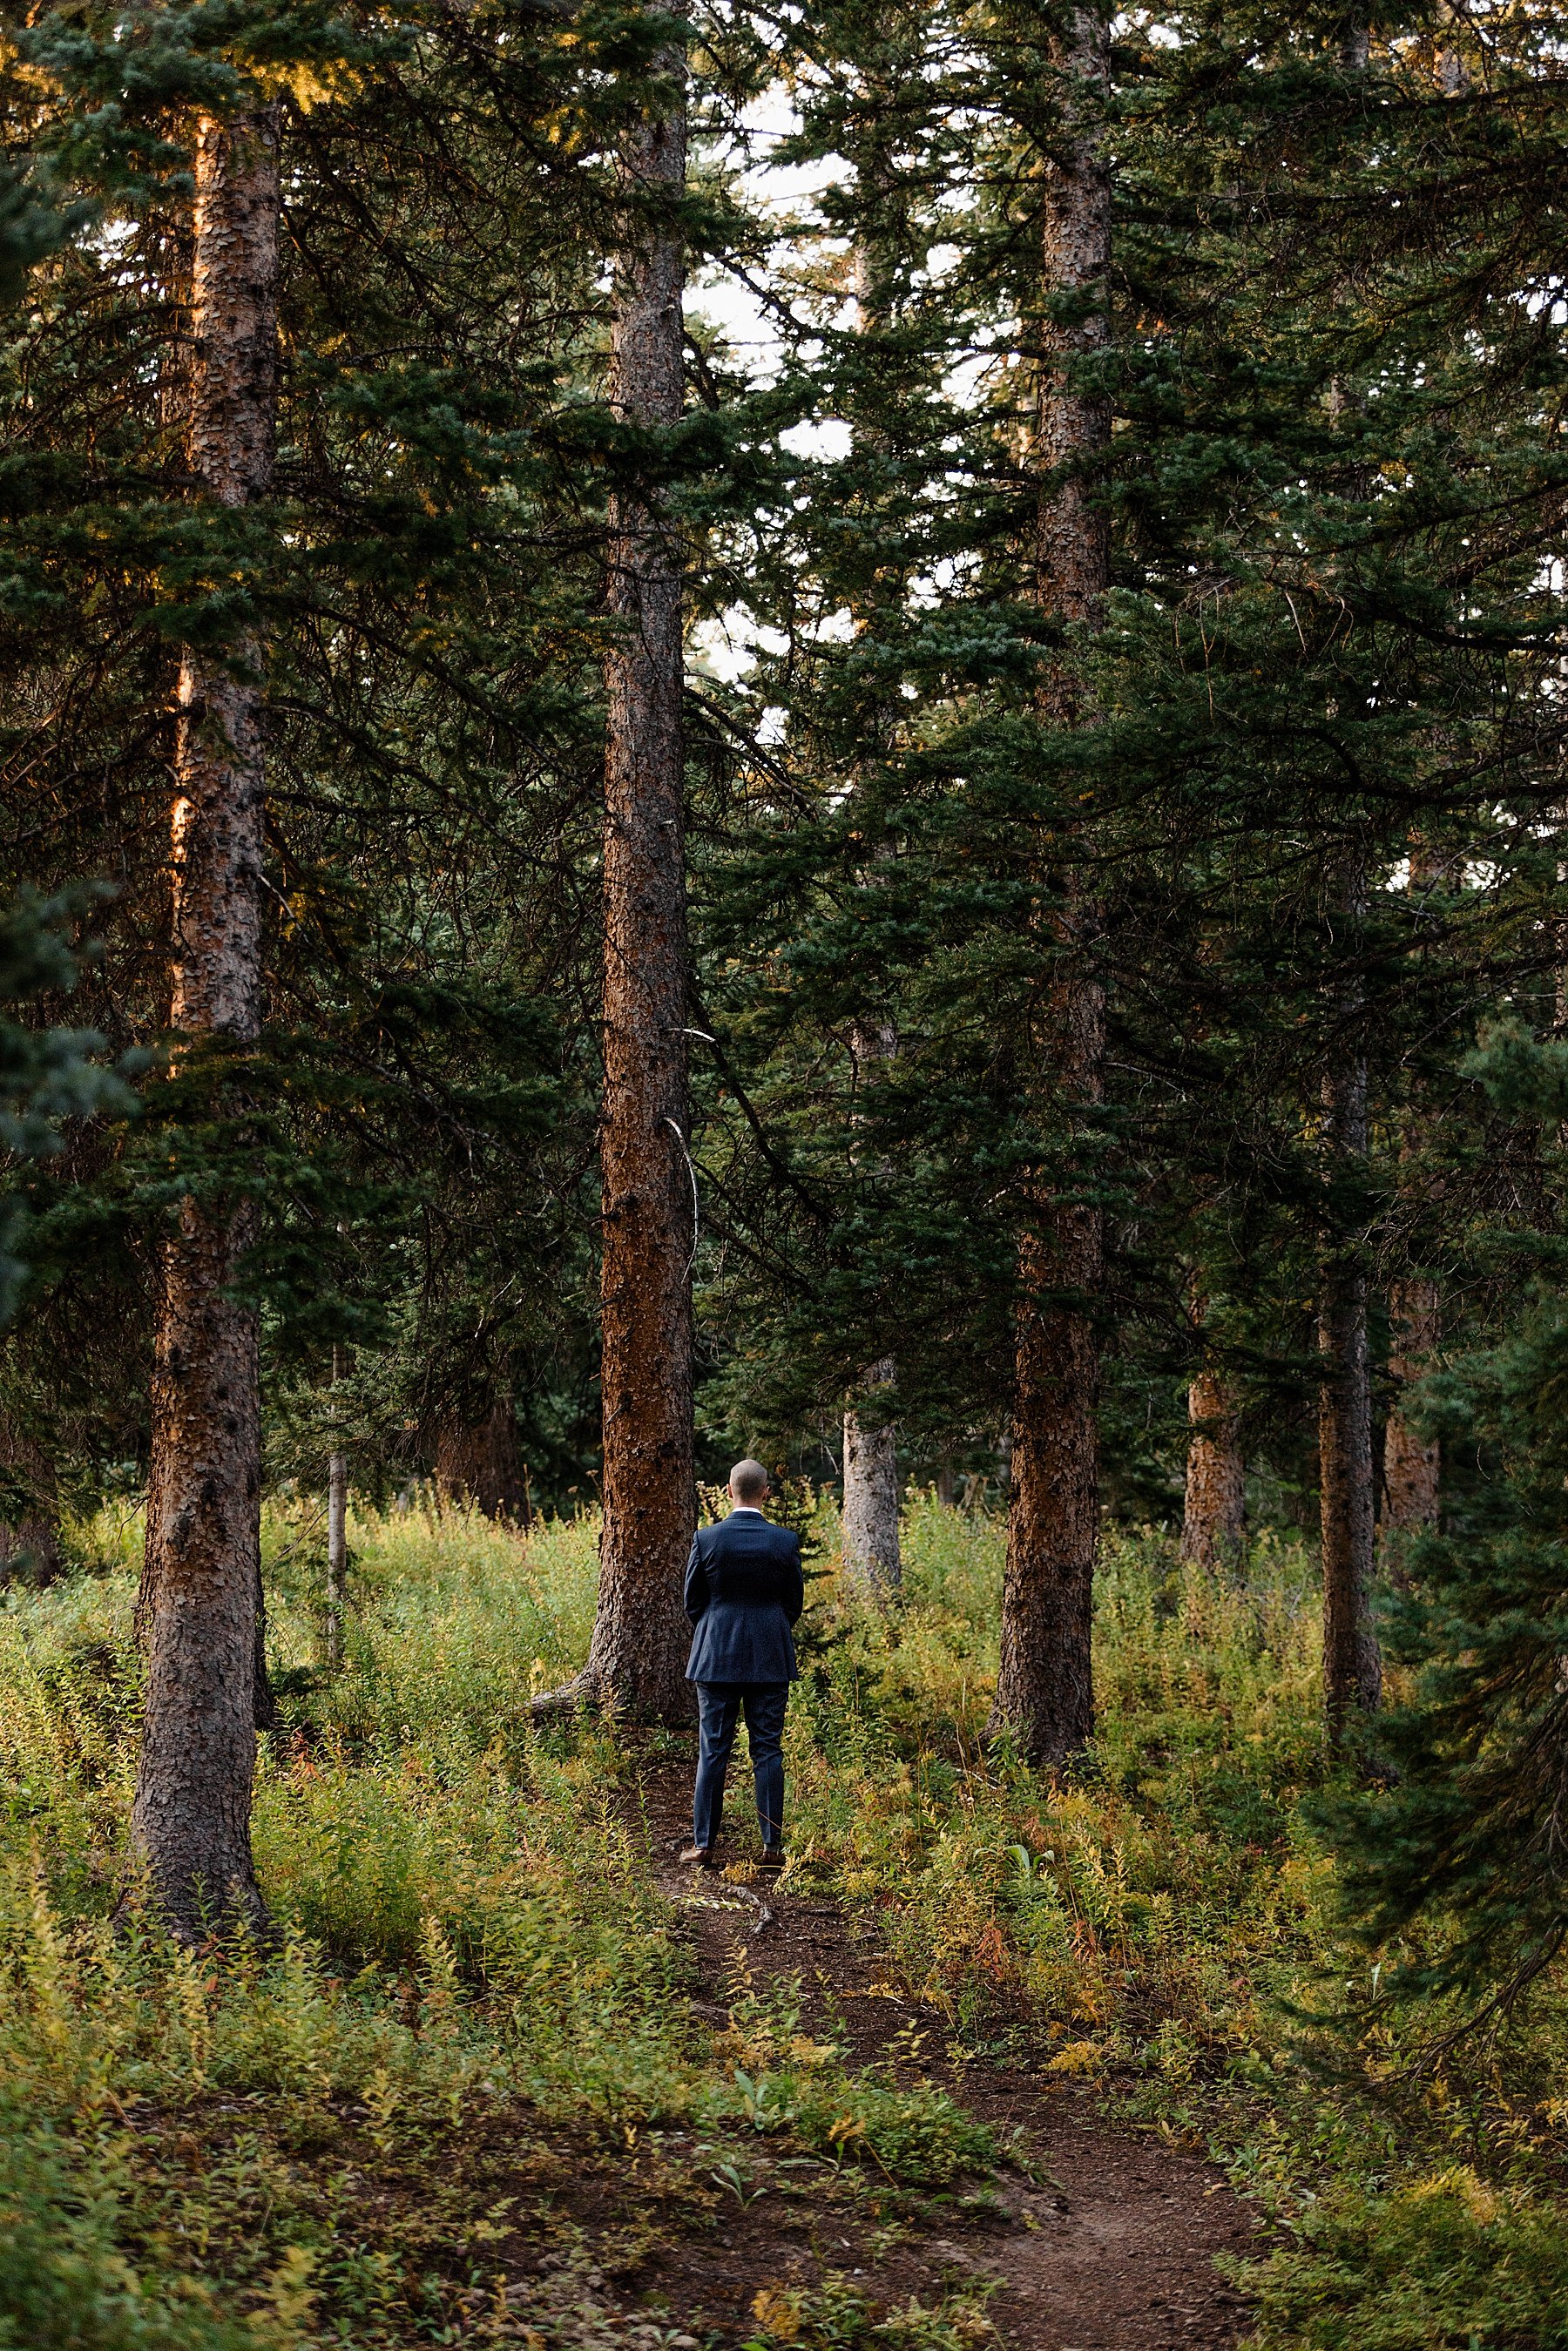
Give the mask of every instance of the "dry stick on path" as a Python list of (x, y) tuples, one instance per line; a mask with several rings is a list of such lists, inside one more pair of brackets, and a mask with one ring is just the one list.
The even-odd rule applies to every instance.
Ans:
[[(610, 518), (609, 607), (619, 626), (606, 660), (608, 721), (603, 874), (604, 915), (601, 1347), (603, 1504), (599, 1601), (588, 1662), (577, 1681), (534, 1702), (543, 1716), (608, 1699), (632, 1718), (685, 1724), (695, 1709), (684, 1668), (690, 1639), (681, 1597), (695, 1519), (690, 1267), (695, 1239), (686, 1035), (689, 980), (685, 863), (681, 557), (663, 496), (655, 487), (617, 491)], [(679, 424), (684, 407), (684, 246), (676, 212), (686, 181), (685, 56), (673, 47), (657, 60), (669, 97), (629, 138), (622, 158), (625, 241), (617, 261), (612, 340), (612, 401), (622, 423), (653, 434)]]
[[(139, 1611), (148, 1648), (146, 1714), (131, 1820), (131, 1850), (173, 1932), (189, 1939), (218, 1917), (264, 1919), (249, 1845), (258, 1695), (260, 1424), (256, 1316), (227, 1293), (256, 1229), (253, 1202), (186, 1198), (162, 1253), (152, 1393), (152, 1447), (145, 1565)], [(263, 1013), (260, 901), (264, 810), (262, 647), (247, 633), (220, 651), (186, 648), (180, 670), (172, 829), (173, 944), (171, 1025), (184, 1051), (254, 1046)], [(191, 306), (190, 464), (207, 503), (235, 509), (265, 496), (271, 486), (276, 423), (279, 202), (279, 110), (272, 106), (197, 126)]]
[[(1098, 1522), (1098, 1346), (1092, 1311), (1103, 1277), (1103, 1214), (1093, 1203), (1057, 1199), (1038, 1186), (1019, 1249), (1010, 1505), (1002, 1609), (1000, 1666), (991, 1729), (1010, 1733), (1032, 1763), (1060, 1763), (1092, 1735), (1092, 1589)], [(1061, 623), (1093, 624), (1108, 584), (1109, 531), (1085, 475), (1110, 441), (1109, 403), (1073, 382), (1074, 364), (1105, 346), (1109, 334), (1106, 290), (1111, 255), (1111, 188), (1099, 129), (1109, 84), (1109, 23), (1098, 7), (1070, 11), (1052, 46), (1062, 90), (1061, 136), (1044, 181), (1043, 289), (1048, 298), (1080, 298), (1071, 316), (1044, 319), (1035, 457), (1045, 480), (1037, 519), (1036, 592), (1042, 608)], [(1070, 874), (1057, 924), (1060, 973), (1047, 1010), (1045, 1044), (1053, 1092), (1080, 1113), (1103, 1098), (1104, 993), (1091, 966), (1100, 912)], [(1066, 659), (1055, 663), (1041, 695), (1047, 721), (1061, 727), (1082, 717), (1081, 690)]]

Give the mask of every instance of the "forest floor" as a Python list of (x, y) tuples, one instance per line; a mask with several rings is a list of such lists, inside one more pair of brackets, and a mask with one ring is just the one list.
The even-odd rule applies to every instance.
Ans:
[(1243, 1577), (1200, 1577), (1158, 1532), (1107, 1541), (1097, 1583), (1095, 1749), (1061, 1778), (1034, 1773), (988, 1740), (1002, 1530), (925, 1498), (905, 1514), (905, 1597), (897, 1614), (865, 1611), (836, 1589), (831, 1510), (814, 1504), (811, 1588), (786, 1741), (791, 1863), (779, 1879), (757, 1873), (748, 1770), (736, 1771), (726, 1870), (683, 1871), (694, 1740), (605, 1721), (540, 1735), (530, 1701), (580, 1664), (592, 1625), (596, 1527), (590, 1517), (518, 1533), (459, 1512), (355, 1512), (349, 1658), (334, 1674), (320, 1667), (319, 1512), (274, 1502), (264, 1522), (273, 1668), (285, 1725), (260, 1754), (252, 1837), (278, 1942), (192, 1953), (115, 1925), (137, 1749), (139, 1515), (107, 1511), (79, 1530), (75, 1573), (0, 1599), (0, 2339), (36, 2351), (392, 2351), (512, 2342), (527, 2351), (1564, 2351), (1568, 2344), (1568, 1978), (1553, 1978), (1507, 2038), (1417, 2064), (1443, 2013), (1362, 2021), (1367, 1956), (1346, 1934), (1320, 1815), (1327, 1800), (1312, 1565), (1289, 1543), (1259, 1538)]
[[(907, 2220), (900, 2231), (844, 2235), (841, 2213), (800, 2200), (782, 2230), (771, 2211), (740, 2210), (715, 2241), (672, 2241), (649, 2264), (689, 2329), (750, 2335), (758, 2296), (846, 2271), (877, 2304), (933, 2303), (958, 2279), (974, 2281), (1003, 2340), (1021, 2351), (1219, 2351), (1239, 2342), (1246, 2305), (1216, 2268), (1217, 2257), (1256, 2254), (1260, 2221), (1214, 2167), (1149, 2131), (1105, 2120), (1095, 2094), (1065, 2077), (953, 2059), (936, 2041), (930, 2015), (894, 1983), (873, 1942), (853, 1929), (841, 1904), (792, 1891), (789, 1873), (766, 1877), (743, 1858), (754, 1835), (729, 1834), (723, 1874), (682, 1869), (675, 1856), (689, 1836), (691, 1766), (643, 1774), (641, 1808), (655, 1884), (681, 1917), (697, 1962), (694, 2003), (714, 2022), (723, 2018), (723, 1994), (741, 1966), (756, 1983), (798, 1983), (803, 2029), (840, 2039), (857, 2067), (889, 2066), (896, 2079), (934, 2079), (997, 2135), (1009, 2156), (988, 2188)], [(748, 1810), (744, 1758), (737, 1758), (735, 1814)]]

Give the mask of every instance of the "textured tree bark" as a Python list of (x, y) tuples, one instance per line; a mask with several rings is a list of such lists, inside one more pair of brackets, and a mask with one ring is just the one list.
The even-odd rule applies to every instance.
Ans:
[[(141, 1610), (148, 1651), (146, 1716), (131, 1820), (131, 1847), (173, 1932), (194, 1938), (223, 1915), (264, 1918), (248, 1834), (258, 1699), (260, 1424), (256, 1319), (227, 1294), (256, 1228), (254, 1207), (186, 1200), (163, 1253), (152, 1394), (152, 1460)], [(245, 636), (219, 653), (187, 648), (180, 671), (172, 834), (173, 945), (171, 1026), (185, 1050), (251, 1045), (259, 1033), (262, 1005), (260, 907), (264, 789), (260, 644)], [(191, 466), (211, 502), (239, 507), (270, 488), (276, 419), (279, 190), (277, 110), (269, 106), (227, 121), (202, 120), (196, 146), (189, 429)]]
[[(893, 1598), (900, 1589), (902, 1577), (899, 1518), (899, 1481), (895, 1426), (873, 1419), (868, 1426), (852, 1407), (845, 1410), (842, 1432), (842, 1556), (847, 1577), (879, 1600)], [(857, 1069), (871, 1061), (891, 1061), (897, 1050), (896, 1031), (892, 1022), (865, 1020), (852, 1024), (850, 1045)], [(896, 1360), (890, 1354), (868, 1368), (864, 1386), (893, 1388), (896, 1383)]]
[(1191, 1382), (1188, 1392), (1189, 1437), (1181, 1556), (1208, 1571), (1234, 1562), (1245, 1539), (1245, 1476), (1239, 1413), (1228, 1383), (1216, 1371), (1205, 1370)]
[[(1383, 1562), (1391, 1581), (1404, 1585), (1409, 1580), (1402, 1553), (1406, 1539), (1437, 1525), (1440, 1469), (1440, 1445), (1419, 1436), (1402, 1409), (1405, 1390), (1430, 1369), (1438, 1346), (1440, 1298), (1436, 1281), (1419, 1271), (1389, 1285), (1391, 1342), (1388, 1369), (1395, 1392), (1385, 1428), (1383, 1514), (1378, 1534)], [(1439, 880), (1440, 868), (1421, 837), (1411, 836), (1407, 888), (1412, 894), (1424, 894)], [(1406, 1187), (1419, 1180), (1416, 1136), (1419, 1112), (1408, 1113), (1400, 1153), (1402, 1180)]]
[[(1072, 1754), (1092, 1735), (1092, 1592), (1098, 1520), (1098, 1348), (1092, 1316), (1103, 1271), (1103, 1214), (1092, 1205), (1056, 1201), (1037, 1192), (1020, 1249), (1009, 1536), (1003, 1590), (1000, 1667), (991, 1728), (1011, 1733), (1030, 1762), (1052, 1765)], [(1082, 298), (1077, 317), (1044, 319), (1035, 456), (1046, 479), (1040, 504), (1035, 562), (1037, 596), (1045, 609), (1065, 622), (1093, 622), (1108, 582), (1109, 531), (1081, 470), (1110, 440), (1109, 405), (1071, 382), (1072, 363), (1103, 347), (1110, 334), (1106, 287), (1111, 256), (1111, 183), (1102, 154), (1098, 120), (1109, 81), (1109, 20), (1098, 8), (1070, 11), (1052, 47), (1064, 90), (1061, 136), (1045, 183), (1042, 264), (1046, 294)], [(1058, 1099), (1082, 1111), (1103, 1098), (1103, 991), (1087, 966), (1099, 911), (1071, 885), (1059, 924), (1064, 977), (1053, 994), (1044, 1042)], [(1046, 713), (1055, 725), (1071, 724), (1081, 710), (1076, 683), (1062, 664), (1045, 688)]]
[[(1098, 1530), (1098, 1344), (1092, 1311), (1103, 1265), (1103, 1217), (1098, 1208), (1084, 1205), (1047, 1207), (1040, 1229), (1025, 1234), (1019, 1254), (1020, 1304), (1015, 1361), (1014, 1428), (998, 1678), (991, 1727), (1011, 1731), (1027, 1759), (1037, 1764), (1060, 1763), (1093, 1734), (1093, 1692), (1092, 1659), (1092, 1576)], [(1103, 1004), (1098, 988), (1079, 983), (1063, 1009), (1071, 1019), (1060, 1064), (1063, 1083), (1078, 1102), (1096, 1101), (1103, 1053)]]
[[(847, 1410), (843, 1420), (842, 1520), (842, 1554), (846, 1576), (880, 1601), (895, 1595), (901, 1584), (899, 1480), (894, 1427), (885, 1425), (864, 1426), (856, 1411)], [(896, 1377), (895, 1361), (888, 1356), (869, 1369), (867, 1386), (893, 1386)]]
[(1406, 1416), (1398, 1400), (1406, 1385), (1422, 1378), (1435, 1360), (1440, 1335), (1438, 1287), (1429, 1277), (1416, 1276), (1391, 1285), (1389, 1298), (1392, 1340), (1388, 1368), (1396, 1387), (1396, 1400), (1388, 1414), (1385, 1434), (1383, 1532), (1392, 1552), (1400, 1538), (1435, 1528), (1439, 1520), (1440, 1447), (1437, 1440), (1421, 1438)]
[[(612, 514), (608, 602), (621, 627), (606, 662), (608, 730), (603, 872), (605, 1091), (601, 1129), (603, 1523), (599, 1603), (584, 1684), (638, 1719), (685, 1722), (695, 1708), (683, 1672), (690, 1638), (681, 1603), (685, 1567), (695, 1522), (690, 1267), (695, 1232), (685, 1031), (688, 977), (684, 835), (683, 630), (680, 555), (660, 496), (620, 493)], [(684, 248), (672, 209), (685, 186), (686, 128), (684, 99), (640, 128), (624, 153), (628, 240), (618, 259), (612, 340), (612, 399), (622, 421), (651, 431), (676, 425), (683, 413)], [(660, 62), (676, 87), (684, 85), (684, 57), (672, 48)]]
[[(1381, 1700), (1381, 1665), (1370, 1609), (1375, 1527), (1370, 1375), (1367, 1337), (1367, 1272), (1363, 1250), (1353, 1241), (1327, 1251), (1322, 1270), (1318, 1323), (1319, 1348), (1323, 1368), (1319, 1405), (1320, 1521), (1323, 1595), (1323, 1679), (1325, 1717), (1331, 1743), (1342, 1744), (1356, 1714), (1375, 1710)], [(1354, 1059), (1325, 1085), (1325, 1142), (1335, 1163), (1364, 1158), (1368, 1140), (1365, 1061)]]
[(526, 1524), (530, 1514), (518, 1447), (515, 1410), (509, 1395), (497, 1398), (481, 1421), (469, 1425), (455, 1419), (443, 1426), (437, 1439), (435, 1472), (436, 1482), (446, 1498), (469, 1503), (492, 1519), (515, 1519)]
[[(902, 1583), (896, 1428), (890, 1423), (866, 1422), (851, 1405), (842, 1416), (842, 1561), (848, 1582), (880, 1602), (896, 1596)], [(862, 192), (879, 210), (856, 242), (852, 259), (851, 279), (862, 336), (884, 335), (893, 323), (900, 242), (888, 236), (880, 209), (893, 188), (892, 150), (897, 136), (892, 89), (884, 68), (868, 76), (867, 93), (874, 100), (868, 134), (855, 160)], [(897, 1053), (897, 1029), (890, 1019), (863, 1018), (852, 1023), (848, 1043), (857, 1082), (867, 1063), (890, 1062)], [(904, 580), (896, 566), (877, 572), (854, 610), (858, 628), (871, 632), (883, 611), (903, 601)], [(871, 711), (862, 737), (875, 758), (891, 756), (898, 721), (895, 708), (883, 698)], [(868, 1388), (896, 1386), (897, 1361), (888, 1354), (867, 1368), (862, 1384)], [(885, 435), (861, 426), (856, 439), (878, 454), (885, 449)]]
[(53, 1583), (62, 1568), (58, 1527), (53, 1516), (43, 1512), (23, 1510), (12, 1519), (0, 1521), (0, 1588), (18, 1579), (36, 1587)]
[(347, 1574), (347, 1539), (348, 1468), (346, 1455), (336, 1450), (329, 1456), (328, 1526), (325, 1607), (325, 1663), (329, 1673), (340, 1670), (343, 1661), (343, 1623)]
[(0, 1589), (17, 1578), (35, 1586), (52, 1582), (62, 1570), (57, 1488), (53, 1462), (38, 1439), (7, 1422), (0, 1422), (0, 1470), (4, 1470), (7, 1516), (0, 1520)]

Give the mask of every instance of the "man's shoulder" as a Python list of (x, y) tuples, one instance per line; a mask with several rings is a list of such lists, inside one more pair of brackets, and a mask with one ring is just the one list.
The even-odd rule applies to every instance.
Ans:
[(768, 1520), (758, 1511), (733, 1512), (722, 1520), (697, 1530), (696, 1541), (706, 1552), (737, 1541), (754, 1541), (759, 1536), (771, 1549), (797, 1548), (800, 1539), (793, 1530)]

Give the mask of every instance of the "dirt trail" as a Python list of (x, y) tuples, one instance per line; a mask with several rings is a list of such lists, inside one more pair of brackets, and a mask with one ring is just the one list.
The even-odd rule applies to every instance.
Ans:
[[(884, 2250), (843, 2240), (835, 2256), (866, 2290), (894, 2304), (971, 2275), (999, 2282), (989, 2313), (1014, 2351), (1229, 2351), (1245, 2331), (1246, 2305), (1214, 2271), (1215, 2256), (1257, 2249), (1255, 2217), (1210, 2164), (1100, 2117), (1082, 2086), (1055, 2077), (970, 2065), (954, 2082), (937, 2050), (926, 2045), (910, 2073), (948, 2082), (970, 2110), (1002, 2131), (1022, 2128), (1037, 2180), (1010, 2168), (998, 2177), (994, 2199), (977, 2199), (955, 2216), (952, 2234), (910, 2239)], [(696, 2003), (716, 2018), (739, 1939), (756, 1980), (779, 1974), (800, 1977), (809, 2009), (840, 2020), (861, 2064), (887, 2057), (892, 2043), (930, 2027), (930, 2016), (891, 1989), (873, 1950), (856, 1938), (839, 1906), (758, 1876), (747, 1886), (680, 1868), (675, 1857), (689, 1831), (689, 1777), (666, 1770), (643, 1782), (655, 1876), (686, 1923), (700, 1965)], [(759, 2283), (806, 2280), (821, 2263), (823, 2248), (788, 2244), (737, 2214), (735, 2226), (703, 2248), (672, 2249), (663, 2267), (668, 2283), (717, 2326), (743, 2321)], [(738, 1834), (727, 1846), (737, 1858), (750, 1844)]]

